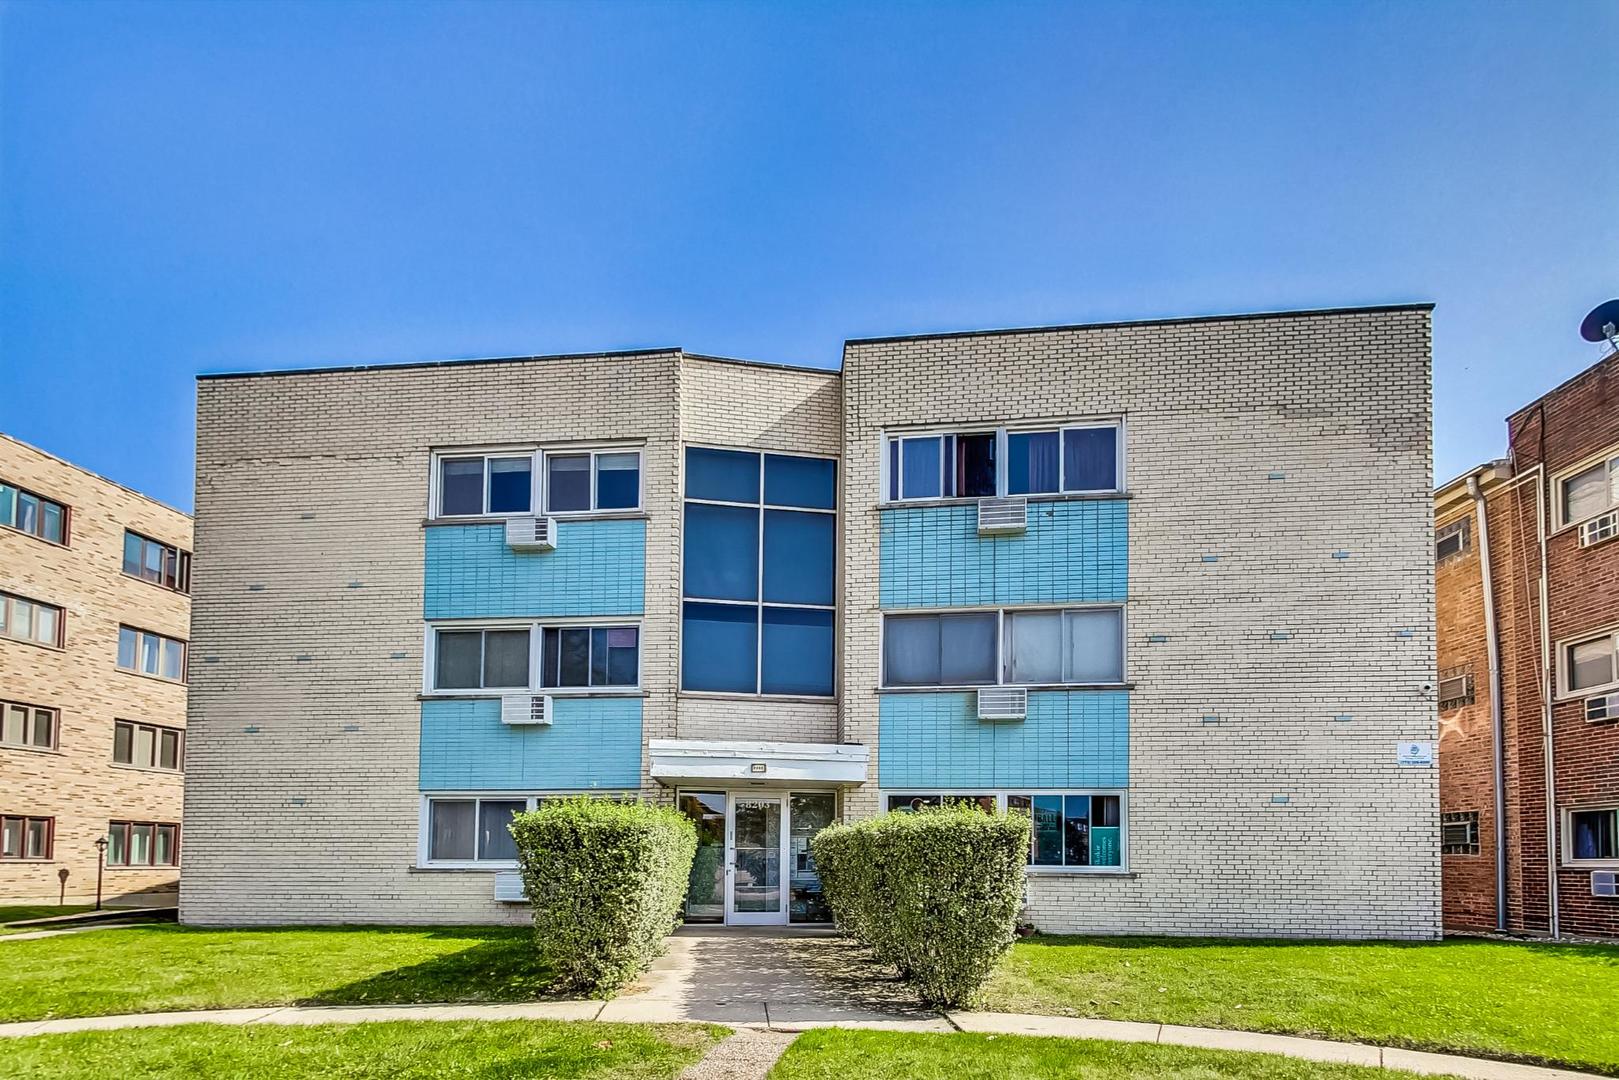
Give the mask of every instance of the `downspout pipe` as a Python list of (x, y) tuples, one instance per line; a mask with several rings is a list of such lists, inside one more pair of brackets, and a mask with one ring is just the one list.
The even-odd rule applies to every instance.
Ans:
[(1555, 940), (1561, 937), (1560, 929), (1556, 795), (1556, 777), (1552, 698), (1555, 683), (1552, 660), (1548, 610), (1549, 594), (1548, 572), (1547, 481), (1543, 464), (1536, 464), (1536, 518), (1539, 552), (1539, 628), (1541, 640), (1541, 698), (1546, 827), (1547, 894), (1550, 936)]
[(1478, 534), (1490, 694), (1493, 741), (1495, 899), (1497, 932), (1507, 932), (1507, 898), (1508, 874), (1506, 854), (1505, 729), (1499, 644), (1486, 504), (1476, 473), (1467, 477), (1467, 490), (1473, 500)]

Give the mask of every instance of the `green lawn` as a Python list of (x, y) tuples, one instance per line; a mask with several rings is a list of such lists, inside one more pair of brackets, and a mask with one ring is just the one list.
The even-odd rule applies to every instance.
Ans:
[(0, 925), (18, 921), (44, 918), (61, 915), (75, 914), (92, 910), (94, 905), (0, 905)]
[(327, 1080), (526, 1080), (530, 1078), (577, 1078), (581, 1080), (650, 1080), (676, 1077), (725, 1034), (725, 1029), (699, 1025), (628, 1025), (585, 1022), (510, 1021), (502, 1022), (379, 1022), (349, 1025), (229, 1027), (205, 1024), (31, 1037), (7, 1041), (4, 1075), (17, 1080), (196, 1080)]
[(534, 962), (529, 928), (327, 928), (251, 930), (199, 930), (166, 923), (4, 943), (0, 955), (0, 1022), (60, 1017), (283, 1004), (359, 1004), (530, 1000), (544, 996), (549, 975)]
[(1004, 1077), (1100, 1080), (1172, 1077), (1192, 1080), (1412, 1080), (1416, 1074), (1395, 1070), (1312, 1062), (1272, 1055), (1203, 1050), (1164, 1045), (979, 1034), (923, 1034), (818, 1028), (798, 1037), (769, 1075), (769, 1080), (856, 1080), (903, 1077), (907, 1080), (999, 1080)]
[(1459, 939), (1433, 944), (1270, 942), (1132, 938), (1092, 939), (1036, 936), (1018, 943), (988, 988), (985, 1009), (1130, 1020), (1284, 1033), (1569, 1065), (1619, 1074), (1619, 947), (1534, 944)]

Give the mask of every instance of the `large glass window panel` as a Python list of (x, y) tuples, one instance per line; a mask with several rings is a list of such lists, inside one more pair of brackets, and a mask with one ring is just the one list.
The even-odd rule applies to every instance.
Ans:
[[(120, 627), (119, 635), (118, 658), (117, 663), (119, 667), (132, 670), (136, 668), (137, 648), (137, 632), (127, 627)], [(3, 607), (3, 599), (0, 599), (0, 607)]]
[(587, 454), (572, 455), (547, 455), (547, 489), (546, 504), (549, 512), (589, 511), (591, 495), (591, 456)]
[(766, 602), (832, 606), (835, 596), (835, 542), (836, 520), (835, 515), (767, 509), (764, 513), (764, 565), (763, 598)]
[(726, 795), (722, 793), (703, 793), (681, 792), (678, 801), (679, 807), (693, 824), (697, 833), (697, 848), (689, 878), (685, 909), (687, 919), (693, 921), (717, 922), (723, 919), (724, 903)]
[(1091, 800), (1089, 796), (1067, 796), (1064, 800), (1064, 863), (1069, 866), (1089, 866), (1089, 817)]
[(108, 835), (108, 845), (105, 857), (107, 865), (119, 866), (128, 864), (128, 828), (126, 823), (119, 822), (110, 824)]
[(184, 646), (181, 642), (170, 639), (162, 639), (162, 657), (160, 673), (163, 677), (178, 680), (182, 678), (184, 671)]
[(152, 852), (153, 826), (149, 824), (133, 824), (130, 829), (130, 844), (129, 855), (130, 865), (150, 865), (152, 861)]
[(1059, 795), (1036, 795), (1032, 797), (1033, 835), (1033, 847), (1032, 866), (1063, 866), (1064, 838), (1063, 813), (1063, 797)]
[(964, 497), (991, 497), (997, 494), (997, 482), (995, 452), (996, 436), (993, 432), (957, 436), (955, 440), (954, 469), (954, 494)]
[(764, 607), (763, 614), (761, 692), (767, 694), (831, 696), (834, 690), (833, 612), (825, 610)]
[(146, 541), (144, 545), (143, 556), (142, 577), (155, 583), (161, 583), (163, 576), (163, 563), (164, 551), (161, 545)]
[(124, 537), (123, 554), (123, 572), (135, 576), (139, 576), (141, 572), (143, 540), (134, 533), (126, 532)]
[(471, 860), (475, 858), (475, 800), (434, 800), (431, 804), (430, 845), (430, 858), (434, 860)]
[(759, 509), (688, 503), (685, 508), (685, 534), (683, 544), (684, 592), (687, 597), (716, 599), (753, 600), (758, 597), (759, 537)]
[(528, 666), (530, 641), (530, 632), (526, 629), (490, 631), (485, 632), (483, 664), (483, 687), (488, 688), (520, 688), (529, 686)]
[(682, 686), (685, 690), (749, 693), (757, 692), (757, 663), (758, 607), (751, 606), (695, 603), (689, 602), (684, 605), (682, 641)]
[(174, 865), (176, 861), (176, 846), (175, 842), (177, 829), (174, 825), (159, 825), (156, 830), (155, 849), (155, 860), (158, 865)]
[(1059, 437), (1057, 432), (1036, 432), (1032, 433), (1012, 433), (1007, 436), (1008, 494), (1050, 493), (1059, 491)]
[(55, 713), (45, 709), (35, 709), (34, 714), (34, 723), (32, 741), (33, 745), (48, 748), (55, 745)]
[(605, 633), (607, 658), (606, 665), (606, 685), (619, 686), (635, 686), (638, 681), (638, 661), (639, 629), (634, 627), (609, 628)]
[(1005, 618), (1005, 681), (1012, 684), (1060, 683), (1063, 679), (1062, 612), (1009, 612)]
[(756, 503), (760, 501), (760, 455), (756, 453), (698, 448), (688, 448), (686, 452), (685, 494), (689, 498), (731, 502)]
[(5, 705), (0, 707), (0, 742), (11, 744), (22, 744), (25, 740), (25, 730), (29, 711), (21, 705)]
[(54, 503), (44, 503), (42, 511), (42, 523), (41, 536), (45, 539), (55, 543), (62, 543), (64, 536), (65, 515), (62, 507)]
[(965, 685), (992, 684), (996, 682), (997, 650), (996, 646), (997, 618), (994, 613), (973, 613), (940, 616), (940, 677), (942, 685)]
[(1619, 858), (1619, 811), (1611, 809), (1575, 812), (1570, 814), (1571, 835), (1571, 854), (1573, 859), (1608, 859)]
[(1067, 429), (1063, 433), (1063, 484), (1066, 491), (1111, 491), (1117, 489), (1117, 428), (1105, 427)]
[(15, 522), (15, 517), (17, 489), (9, 485), (0, 484), (0, 525), (13, 526)]
[(0, 820), (0, 856), (8, 858), (16, 858), (21, 857), (22, 849), (22, 836), (25, 822), (23, 818), (8, 817)]
[(903, 439), (901, 455), (902, 459), (903, 497), (908, 499), (919, 498), (936, 498), (941, 496), (941, 439), (936, 436)]
[(435, 687), (442, 689), (454, 689), (477, 688), (480, 683), (481, 668), (482, 634), (478, 631), (439, 631), (437, 637)]
[(1119, 609), (1076, 609), (1063, 613), (1067, 626), (1068, 647), (1063, 676), (1065, 681), (1083, 683), (1123, 683), (1123, 615)]
[(890, 686), (924, 686), (940, 684), (940, 629), (938, 616), (888, 616), (883, 621), (884, 684)]
[(40, 818), (30, 818), (27, 822), (24, 853), (27, 858), (42, 859), (50, 856), (50, 823), (48, 819)]
[(835, 816), (835, 794), (826, 792), (793, 794), (790, 799), (789, 817), (790, 823), (789, 846), (790, 858), (789, 875), (790, 881), (789, 922), (829, 922), (832, 918), (817, 871), (810, 842), (818, 832), (832, 824)]
[(33, 533), (37, 532), (38, 526), (39, 502), (38, 498), (25, 492), (19, 492), (17, 498), (16, 527), (25, 532)]
[(528, 455), (492, 458), (488, 462), (488, 512), (492, 514), (510, 513), (523, 514), (530, 512), (532, 502), (532, 476), (533, 458)]
[(1569, 650), (1571, 669), (1569, 683), (1570, 689), (1575, 690), (1607, 685), (1615, 680), (1615, 651), (1613, 638), (1605, 637), (1597, 640), (1574, 645)]
[(477, 515), (484, 512), (484, 459), (480, 457), (441, 458), (440, 473), (439, 512), (443, 515)]
[(34, 640), (42, 644), (53, 645), (57, 644), (58, 638), (59, 614), (57, 609), (43, 605), (35, 605), (33, 633)]
[(161, 640), (157, 635), (141, 632), (140, 637), (141, 663), (140, 670), (147, 674), (158, 674), (160, 669)]
[(115, 762), (125, 764), (133, 764), (133, 725), (122, 722), (115, 724), (113, 758)]
[(639, 505), (639, 483), (640, 457), (637, 452), (598, 454), (596, 460), (597, 471), (596, 480), (597, 491), (596, 508), (601, 509), (621, 509), (634, 508)]
[(836, 507), (836, 463), (830, 460), (798, 456), (766, 455), (764, 462), (764, 502), (772, 505), (827, 509)]
[(478, 858), (482, 860), (517, 860), (516, 843), (509, 830), (513, 818), (526, 810), (526, 800), (482, 800), (479, 804), (479, 849)]
[(888, 452), (888, 499), (892, 501), (900, 499), (900, 440), (894, 439), (889, 441)]
[(1587, 469), (1563, 481), (1564, 505), (1564, 517), (1566, 521), (1575, 522), (1602, 512), (1613, 503), (1609, 465), (1606, 461)]
[(157, 765), (161, 768), (172, 770), (179, 770), (179, 733), (171, 730), (164, 730), (159, 733)]
[(134, 740), (133, 763), (142, 767), (149, 767), (153, 764), (154, 756), (154, 742), (156, 733), (153, 728), (146, 726), (136, 726), (134, 733)]
[(9, 601), (10, 612), (9, 621), (9, 631), (11, 635), (20, 639), (31, 639), (33, 635), (33, 624), (34, 606), (31, 602), (13, 596)]

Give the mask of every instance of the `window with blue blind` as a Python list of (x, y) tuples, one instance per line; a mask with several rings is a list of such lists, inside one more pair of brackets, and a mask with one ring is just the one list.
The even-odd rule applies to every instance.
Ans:
[(835, 688), (834, 629), (836, 554), (836, 462), (825, 458), (693, 447), (686, 450), (683, 553), (682, 690), (746, 694), (831, 697)]
[(1106, 493), (1121, 491), (1121, 427), (1117, 421), (1101, 421), (1040, 430), (999, 428), (984, 431), (890, 436), (884, 469), (886, 473), (884, 492), (887, 501), (1042, 495)]

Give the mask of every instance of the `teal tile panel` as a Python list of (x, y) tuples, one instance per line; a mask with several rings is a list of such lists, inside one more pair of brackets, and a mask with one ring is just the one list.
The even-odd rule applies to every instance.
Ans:
[(555, 719), (551, 726), (508, 726), (500, 723), (500, 700), (493, 698), (429, 700), (421, 703), (419, 779), (422, 791), (456, 790), (529, 791), (588, 789), (633, 789), (640, 786), (642, 699), (638, 697), (602, 697), (598, 698), (555, 698)]
[(882, 694), (879, 709), (879, 784), (885, 788), (912, 788), (1125, 787), (1128, 781), (1128, 692), (1123, 690), (1030, 691), (1028, 717), (1022, 722), (985, 722), (977, 719), (975, 692)]
[(1029, 504), (1028, 529), (1020, 535), (978, 536), (976, 504), (887, 508), (880, 512), (879, 602), (883, 608), (923, 608), (1058, 603), (1122, 603), (1126, 599), (1128, 571), (1128, 501), (1123, 499), (1034, 501)]
[(644, 608), (645, 522), (637, 519), (559, 520), (557, 549), (546, 552), (514, 552), (505, 545), (503, 525), (430, 526), (426, 531), (424, 616), (428, 619), (514, 617), (550, 617), (641, 614)]

